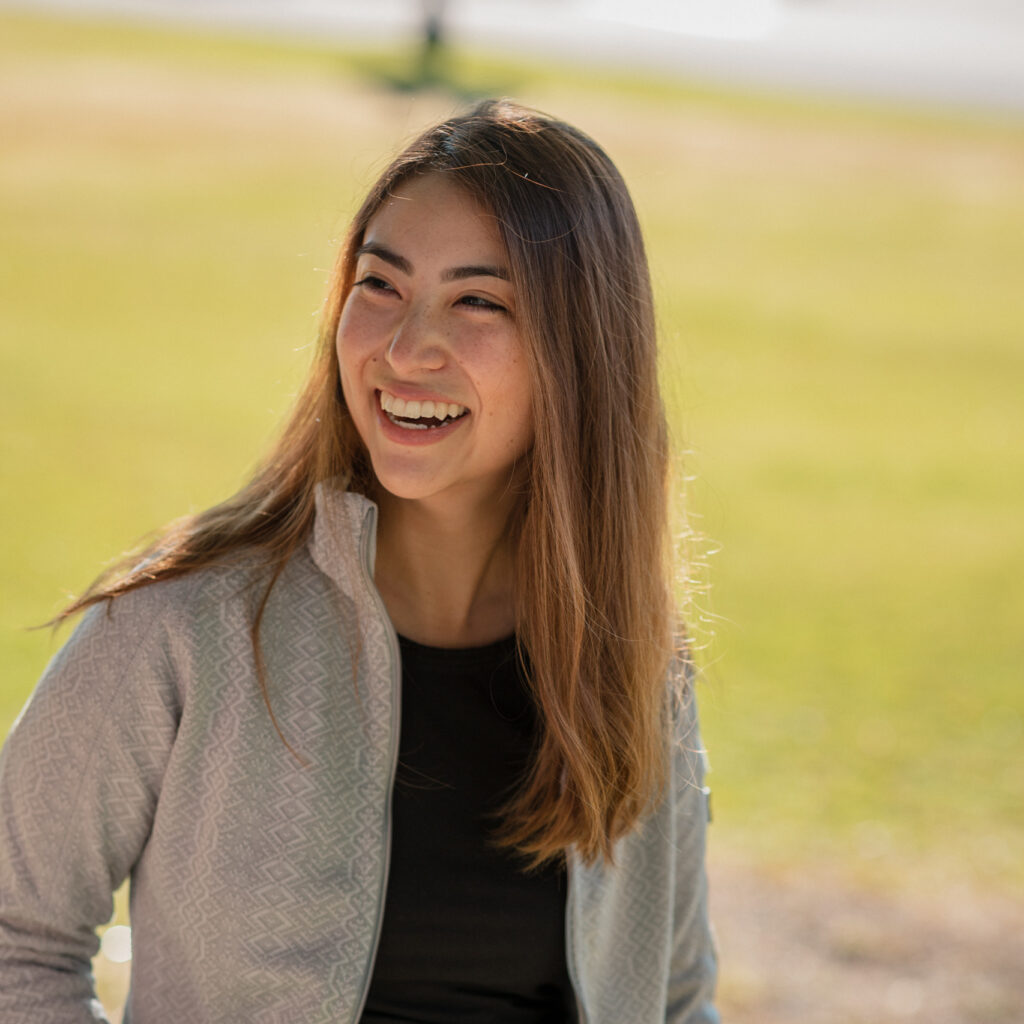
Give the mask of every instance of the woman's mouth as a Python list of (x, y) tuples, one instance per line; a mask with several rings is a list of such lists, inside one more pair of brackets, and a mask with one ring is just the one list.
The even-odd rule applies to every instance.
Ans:
[(400, 428), (410, 430), (428, 430), (446, 426), (468, 414), (468, 408), (457, 403), (413, 400), (405, 400), (381, 389), (378, 393), (378, 399), (381, 410), (389, 421)]

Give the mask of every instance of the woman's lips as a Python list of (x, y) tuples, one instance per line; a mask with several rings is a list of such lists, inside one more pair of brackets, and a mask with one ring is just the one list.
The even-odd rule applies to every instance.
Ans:
[(428, 420), (432, 419), (442, 422), (447, 419), (455, 419), (466, 413), (466, 406), (443, 399), (406, 399), (381, 388), (377, 393), (378, 401), (382, 409), (396, 417), (412, 421), (420, 419)]
[(468, 418), (469, 412), (466, 407), (455, 403), (427, 399), (421, 400), (405, 400), (386, 391), (378, 390), (375, 394), (375, 404), (378, 420), (385, 437), (400, 444), (416, 446), (438, 442), (447, 437)]

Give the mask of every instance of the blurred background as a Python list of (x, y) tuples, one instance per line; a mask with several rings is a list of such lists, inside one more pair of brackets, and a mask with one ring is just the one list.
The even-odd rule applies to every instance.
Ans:
[[(1024, 7), (1010, 0), (632, 0), (378, 0), (372, 6), (337, 0), (56, 0), (0, 6), (0, 417), (3, 494), (0, 576), (0, 735), (5, 734), (61, 637), (25, 628), (46, 620), (115, 556), (166, 521), (234, 491), (273, 433), (307, 365), (333, 249), (364, 191), (397, 148), (426, 125), (482, 95), (507, 94), (578, 124), (603, 143), (630, 182), (646, 231), (660, 312), (664, 376), (691, 530), (688, 607), (703, 669), (699, 695), (713, 770), (712, 910), (721, 943), (723, 1019), (736, 1022), (1018, 1024), (1024, 1017)], [(96, 966), (103, 996), (115, 1013), (129, 968), (124, 897)]]

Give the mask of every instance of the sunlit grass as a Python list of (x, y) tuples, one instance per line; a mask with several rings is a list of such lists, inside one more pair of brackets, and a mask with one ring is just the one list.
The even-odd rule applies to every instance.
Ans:
[[(467, 90), (492, 86), (578, 122), (606, 144), (631, 183), (647, 230), (664, 331), (667, 392), (676, 430), (685, 447), (695, 525), (708, 538), (710, 593), (696, 596), (706, 672), (702, 709), (715, 772), (716, 839), (781, 863), (826, 856), (878, 877), (905, 878), (910, 861), (1001, 885), (1024, 881), (1024, 694), (1024, 530), (1024, 130), (1021, 126), (719, 93), (671, 83), (465, 59), (451, 69)], [(222, 36), (0, 15), (0, 221), (3, 225), (0, 384), (5, 511), (0, 623), (6, 677), (0, 693), (0, 732), (18, 711), (54, 644), (46, 633), (26, 633), (143, 532), (232, 491), (266, 443), (304, 369), (332, 246), (363, 188), (409, 133), (454, 107), (451, 96), (384, 93), (365, 75), (401, 66), (400, 59)]]

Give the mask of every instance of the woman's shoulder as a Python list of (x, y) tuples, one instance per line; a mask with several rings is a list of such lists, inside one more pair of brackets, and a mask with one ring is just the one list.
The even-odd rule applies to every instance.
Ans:
[(252, 550), (242, 550), (226, 560), (176, 575), (145, 581), (145, 564), (132, 573), (143, 581), (116, 595), (102, 597), (85, 610), (63, 648), (102, 647), (104, 657), (109, 658), (137, 651), (140, 645), (169, 633), (185, 634), (191, 624), (222, 620), (226, 617), (246, 618), (262, 590), (273, 576), (275, 569), (266, 556)]
[[(366, 523), (368, 501), (336, 490), (318, 499), (317, 517), (308, 539), (284, 557), (254, 546), (241, 547), (208, 565), (147, 581), (145, 562), (130, 573), (139, 582), (115, 596), (103, 597), (87, 609), (52, 660), (46, 675), (102, 676), (108, 680), (130, 672), (151, 672), (165, 678), (188, 678), (191, 664), (228, 650), (246, 658), (252, 650), (252, 627), (262, 609), (261, 629), (272, 634), (297, 628), (307, 619), (320, 620), (329, 610), (326, 598), (352, 580), (354, 550), (350, 540)], [(155, 567), (160, 558), (158, 551), (150, 559)]]
[(147, 581), (145, 562), (130, 573), (136, 579), (128, 590), (98, 600), (83, 616), (82, 624), (104, 620), (116, 622), (122, 627), (130, 625), (142, 628), (156, 620), (172, 619), (178, 616), (191, 617), (211, 603), (232, 603), (246, 600), (247, 596), (274, 573), (274, 566), (267, 556), (250, 549), (242, 549), (215, 563), (170, 575), (161, 575)]

